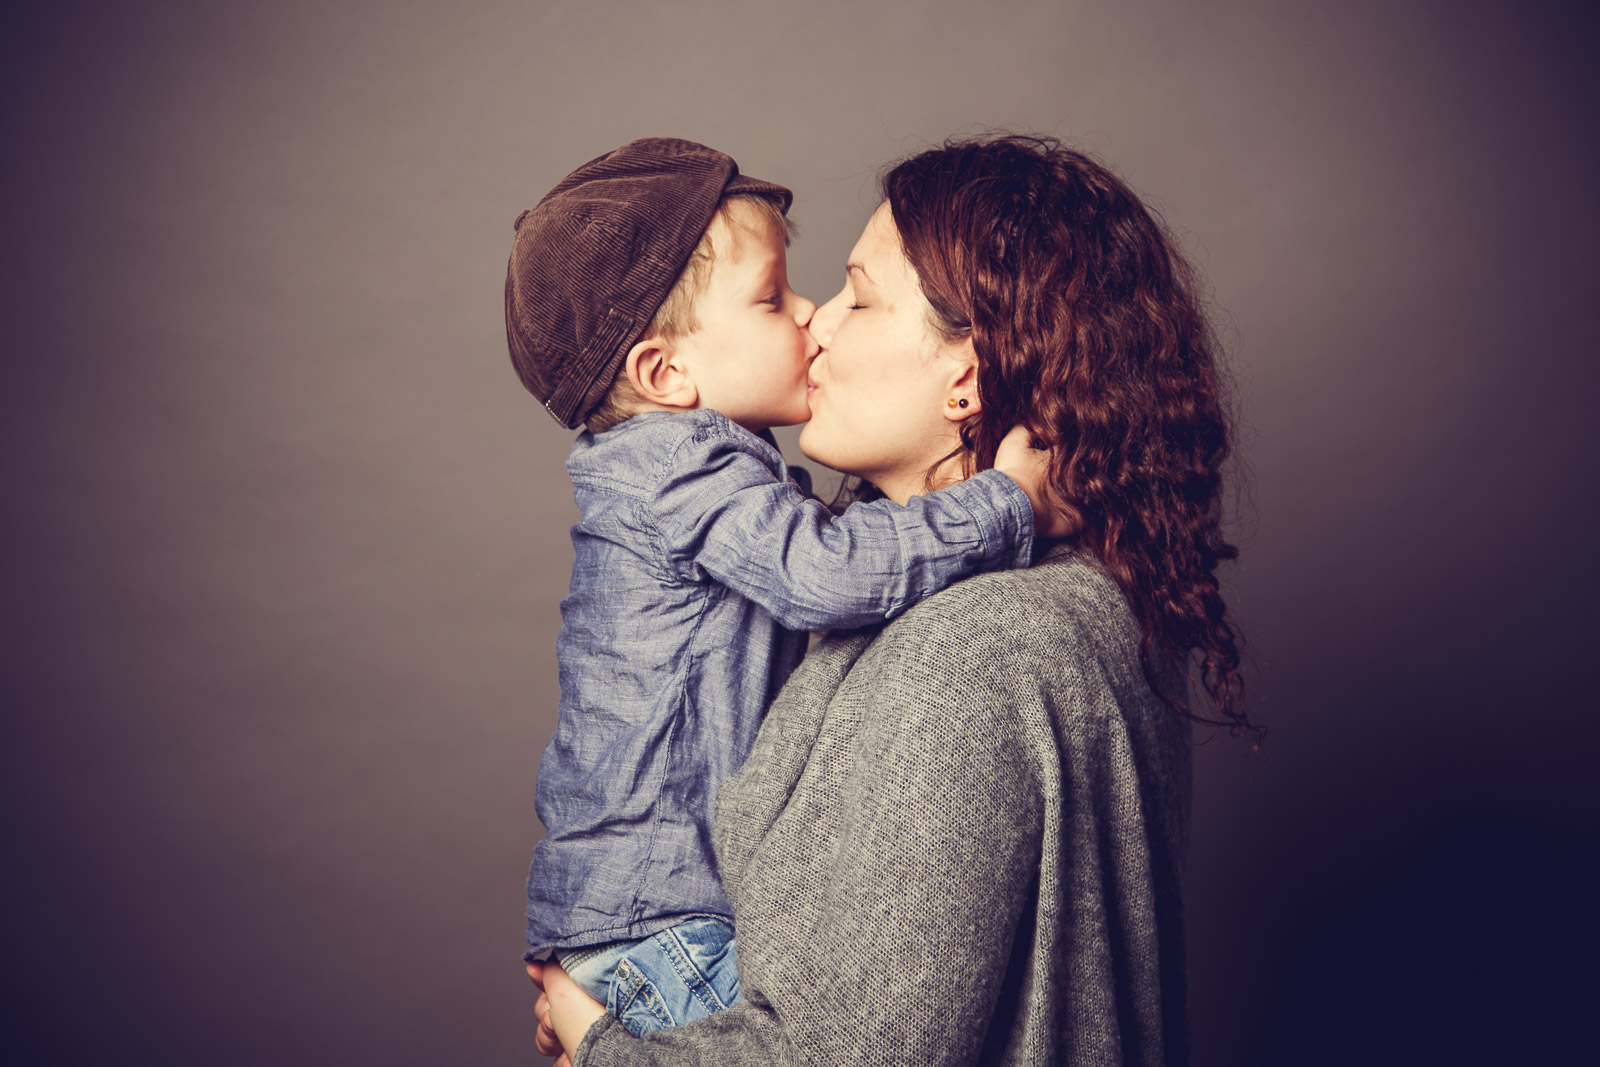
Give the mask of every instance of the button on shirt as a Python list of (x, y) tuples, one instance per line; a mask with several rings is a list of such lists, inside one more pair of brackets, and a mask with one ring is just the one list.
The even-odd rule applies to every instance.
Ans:
[(981, 571), (1028, 565), (1032, 549), (1032, 512), (1027, 496), (1009, 477), (991, 470), (902, 506), (886, 500), (853, 505), (838, 517), (803, 492), (776, 448), (714, 411), (641, 414), (600, 435), (580, 434), (566, 463), (582, 518), (571, 532), (576, 554), (557, 647), (561, 694), (557, 729), (540, 762), (535, 808), (547, 831), (535, 851), (528, 882), (528, 955), (646, 936), (688, 916), (731, 914), (715, 871), (710, 832), (716, 790), (744, 760), (767, 705), (804, 652), (807, 631), (878, 625), (959, 579)]

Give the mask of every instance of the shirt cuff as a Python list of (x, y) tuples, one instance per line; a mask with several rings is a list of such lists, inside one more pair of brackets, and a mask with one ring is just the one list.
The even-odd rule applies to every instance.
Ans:
[(984, 541), (986, 559), (996, 566), (1008, 568), (1026, 568), (1032, 563), (1034, 520), (1032, 505), (1025, 491), (1010, 476), (995, 470), (986, 470), (978, 473), (947, 490), (955, 493), (977, 522)]

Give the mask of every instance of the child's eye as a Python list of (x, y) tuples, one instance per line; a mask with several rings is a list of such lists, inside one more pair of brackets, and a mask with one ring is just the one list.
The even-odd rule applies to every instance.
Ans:
[(776, 309), (781, 306), (783, 302), (781, 293), (774, 293), (762, 300), (761, 303), (769, 305)]

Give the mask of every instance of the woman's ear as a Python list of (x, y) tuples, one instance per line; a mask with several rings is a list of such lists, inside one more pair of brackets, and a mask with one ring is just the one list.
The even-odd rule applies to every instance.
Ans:
[(948, 420), (958, 423), (981, 411), (981, 403), (978, 390), (978, 362), (970, 335), (957, 344), (947, 346), (943, 354), (952, 361), (945, 405), (943, 412)]
[(641, 399), (658, 406), (677, 409), (694, 409), (698, 404), (698, 393), (683, 359), (670, 342), (658, 337), (649, 337), (633, 345), (626, 358), (624, 368), (630, 383)]

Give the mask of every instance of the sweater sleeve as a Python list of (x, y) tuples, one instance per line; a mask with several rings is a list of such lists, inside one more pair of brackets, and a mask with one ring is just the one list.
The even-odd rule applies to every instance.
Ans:
[(980, 572), (1027, 565), (1032, 553), (1033, 515), (1026, 494), (1006, 474), (985, 471), (953, 487), (911, 499), (904, 507), (887, 500), (854, 505), (837, 517), (793, 482), (781, 477), (743, 442), (717, 433), (701, 433), (686, 441), (673, 456), (646, 512), (661, 538), (668, 567), (687, 581), (708, 576), (768, 610), (781, 625), (794, 630), (850, 628), (879, 624), (956, 581)]
[[(594, 1026), (577, 1052), (577, 1067), (706, 1064), (912, 1064), (954, 1067), (979, 1063), (1010, 967), (1027, 965), (1012, 949), (1035, 897), (1044, 804), (1028, 747), (1015, 723), (1014, 680), (1002, 678), (982, 664), (966, 675), (950, 669), (958, 649), (921, 641), (894, 646), (862, 680), (870, 687), (876, 712), (850, 732), (851, 770), (844, 780), (789, 802), (783, 818), (838, 827), (800, 845), (754, 855), (740, 874), (741, 888), (735, 904), (747, 1001), (705, 1020), (638, 1039), (606, 1020)], [(806, 898), (801, 920), (784, 901)]]

